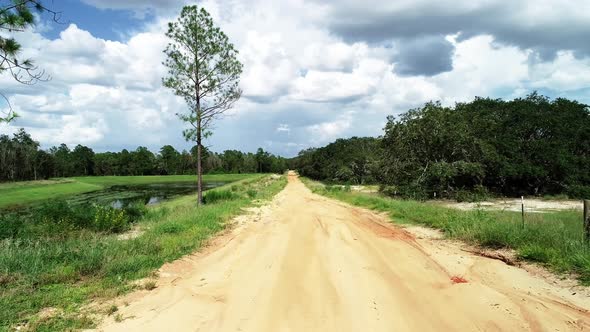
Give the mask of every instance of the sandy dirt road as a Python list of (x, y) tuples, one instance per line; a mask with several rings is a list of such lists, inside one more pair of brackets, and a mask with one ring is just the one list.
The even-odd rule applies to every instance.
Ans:
[[(567, 331), (590, 330), (590, 303), (587, 297), (553, 285), (520, 269), (496, 260), (475, 256), (443, 243), (416, 238), (412, 233), (387, 223), (383, 217), (362, 209), (357, 209), (311, 193), (294, 174), (290, 174), (288, 186), (273, 200), (269, 207), (215, 240), (205, 251), (164, 266), (156, 290), (134, 293), (119, 301), (122, 322), (107, 318), (99, 329), (105, 331), (453, 331)], [(462, 276), (467, 283), (453, 283), (453, 276)]]

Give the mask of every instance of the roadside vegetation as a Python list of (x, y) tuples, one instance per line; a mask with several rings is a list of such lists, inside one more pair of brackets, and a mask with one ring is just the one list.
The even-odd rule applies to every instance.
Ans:
[[(71, 195), (85, 193), (104, 189), (116, 185), (133, 185), (158, 183), (189, 182), (196, 182), (196, 175), (175, 175), (173, 176), (114, 176), (59, 178), (50, 180), (18, 182), (0, 183), (0, 209), (13, 206), (24, 206), (33, 203), (49, 199), (64, 198)], [(209, 174), (204, 176), (204, 182), (231, 182), (249, 178), (256, 174)]]
[(348, 186), (327, 186), (315, 181), (303, 178), (304, 182), (313, 192), (354, 205), (388, 213), (393, 223), (416, 224), (439, 229), (449, 238), (462, 240), (468, 243), (494, 249), (504, 248), (513, 249), (521, 259), (541, 264), (558, 273), (574, 273), (582, 284), (590, 285), (590, 246), (584, 240), (581, 211), (572, 210), (544, 213), (527, 213), (523, 228), (520, 213), (507, 211), (462, 211), (424, 202), (394, 199), (380, 194), (371, 194), (352, 192)]
[(370, 183), (379, 184), (384, 194), (421, 200), (432, 198), (450, 198), (460, 200), (477, 201), (492, 195), (515, 197), (525, 196), (566, 195), (571, 198), (590, 198), (590, 114), (588, 106), (575, 101), (559, 98), (552, 100), (533, 93), (526, 97), (508, 101), (486, 98), (477, 98), (471, 102), (457, 104), (453, 107), (443, 106), (439, 103), (427, 103), (423, 107), (410, 110), (398, 117), (388, 116), (382, 137), (341, 139), (322, 148), (304, 150), (291, 161), (291, 168), (298, 170), (300, 174), (320, 181), (356, 184)]
[[(59, 200), (46, 203), (24, 223), (13, 225), (11, 233), (4, 232), (0, 241), (0, 324), (0, 331), (22, 325), (32, 330), (63, 330), (93, 327), (92, 312), (79, 310), (91, 300), (112, 298), (139, 287), (131, 282), (138, 279), (154, 276), (154, 271), (164, 264), (196, 250), (211, 236), (224, 228), (230, 218), (240, 213), (241, 209), (258, 201), (269, 199), (286, 185), (285, 176), (269, 175), (256, 175), (204, 192), (205, 204), (197, 208), (194, 195), (185, 196), (148, 208), (142, 205), (133, 205), (121, 210), (97, 206), (86, 208), (71, 207)], [(52, 314), (38, 315), (41, 310)]]

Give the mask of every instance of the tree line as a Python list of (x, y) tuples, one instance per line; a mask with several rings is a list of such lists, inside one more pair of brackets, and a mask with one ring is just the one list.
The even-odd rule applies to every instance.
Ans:
[[(410, 110), (397, 118), (389, 115), (382, 137), (376, 138), (354, 138), (336, 141), (323, 148), (302, 151), (290, 164), (303, 175), (322, 180), (356, 183), (378, 183), (386, 194), (422, 199), (436, 196), (465, 199), (473, 199), (490, 194), (509, 196), (566, 194), (571, 197), (590, 197), (590, 114), (588, 106), (579, 102), (562, 98), (552, 99), (533, 93), (526, 97), (507, 101), (499, 99), (481, 98), (447, 107), (437, 102), (430, 102), (419, 108)], [(356, 149), (365, 149), (362, 154)]]
[[(196, 174), (197, 166), (197, 146), (189, 150), (178, 151), (171, 145), (164, 145), (156, 154), (143, 146), (131, 151), (124, 149), (119, 152), (94, 152), (90, 147), (78, 145), (71, 149), (65, 143), (46, 150), (40, 149), (40, 143), (32, 139), (24, 129), (20, 129), (11, 138), (7, 135), (0, 135), (0, 181), (16, 181), (46, 179), (56, 177), (119, 175), (165, 175)], [(204, 148), (203, 155), (203, 173), (283, 173), (287, 168), (287, 160), (259, 148), (256, 153), (227, 150), (221, 153), (212, 152)]]
[(300, 175), (323, 181), (348, 183), (355, 184), (370, 184), (377, 183), (379, 178), (380, 168), (379, 162), (382, 155), (381, 139), (370, 137), (353, 137), (348, 139), (338, 139), (324, 147), (318, 148), (311, 148), (301, 151), (298, 156), (290, 160), (290, 167), (297, 170)]

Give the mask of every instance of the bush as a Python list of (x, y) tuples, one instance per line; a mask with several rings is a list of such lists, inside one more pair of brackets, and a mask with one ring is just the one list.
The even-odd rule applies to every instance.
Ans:
[(147, 214), (148, 210), (146, 206), (142, 202), (136, 201), (138, 202), (133, 202), (129, 204), (125, 207), (123, 209), (128, 216), (129, 218), (129, 222), (134, 222), (138, 220), (143, 216)]
[(58, 220), (64, 217), (73, 215), (73, 211), (65, 200), (53, 200), (43, 203), (34, 213), (34, 215), (51, 220)]
[(566, 191), (568, 196), (572, 198), (590, 199), (590, 186), (578, 185), (572, 185), (568, 187)]
[(380, 192), (387, 196), (393, 197), (398, 195), (399, 193), (399, 189), (397, 186), (391, 185), (381, 185), (379, 189)]
[(247, 192), (248, 197), (252, 199), (256, 197), (258, 192), (256, 190), (252, 189), (248, 189)]
[(211, 204), (220, 201), (236, 199), (238, 196), (228, 190), (211, 190), (206, 192), (203, 198), (203, 203), (206, 204)]
[(399, 193), (402, 197), (417, 200), (424, 200), (428, 199), (433, 196), (428, 194), (428, 190), (424, 187), (418, 184), (413, 183), (408, 185), (400, 186), (399, 189)]
[(95, 210), (94, 206), (87, 204), (76, 206), (71, 206), (64, 200), (57, 200), (55, 201), (47, 202), (40, 206), (37, 210), (33, 212), (32, 218), (34, 218), (37, 223), (48, 223), (59, 224), (63, 226), (68, 225), (72, 226), (74, 228), (84, 228), (91, 227), (94, 218)]
[(99, 231), (116, 232), (122, 232), (128, 228), (129, 221), (129, 217), (124, 210), (116, 209), (111, 207), (105, 206), (99, 206), (95, 206), (95, 211), (93, 227), (94, 229)]

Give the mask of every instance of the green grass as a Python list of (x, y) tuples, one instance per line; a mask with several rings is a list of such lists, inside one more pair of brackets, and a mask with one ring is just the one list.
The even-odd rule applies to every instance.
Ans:
[[(90, 177), (78, 177), (59, 179), (6, 183), (0, 184), (0, 208), (21, 205), (25, 205), (43, 200), (68, 196), (100, 190), (116, 185), (127, 185), (142, 184), (196, 181), (196, 175), (171, 175), (167, 176), (112, 176)], [(250, 178), (260, 177), (260, 174), (212, 174), (203, 176), (204, 182), (232, 182)]]
[(559, 273), (575, 273), (582, 284), (590, 285), (590, 246), (584, 243), (582, 224), (582, 211), (569, 210), (547, 213), (526, 213), (525, 218), (525, 227), (522, 227), (520, 212), (500, 211), (463, 211), (439, 206), (434, 204), (408, 200), (396, 200), (376, 194), (368, 194), (349, 192), (333, 187), (328, 187), (307, 179), (303, 179), (307, 186), (317, 193), (355, 205), (389, 213), (393, 222), (422, 225), (443, 230), (447, 237), (462, 240), (472, 244), (493, 248), (509, 248), (515, 250), (519, 258), (541, 264)]
[[(225, 222), (242, 211), (244, 207), (253, 204), (246, 191), (257, 190), (257, 199), (270, 199), (287, 184), (284, 176), (279, 179), (258, 175), (211, 190), (211, 192), (233, 190), (231, 198), (196, 207), (194, 195), (180, 197), (152, 208), (136, 225), (144, 232), (134, 239), (122, 240), (113, 234), (98, 233), (84, 230), (70, 234), (64, 238), (41, 237), (34, 239), (7, 239), (0, 242), (0, 320), (0, 331), (19, 325), (25, 325), (32, 330), (47, 331), (57, 331), (92, 327), (94, 322), (80, 309), (92, 299), (105, 299), (123, 294), (135, 288), (131, 281), (150, 276), (165, 263), (197, 250), (207, 239), (225, 227)], [(60, 314), (50, 317), (40, 318), (37, 313), (44, 308), (56, 308)]]

